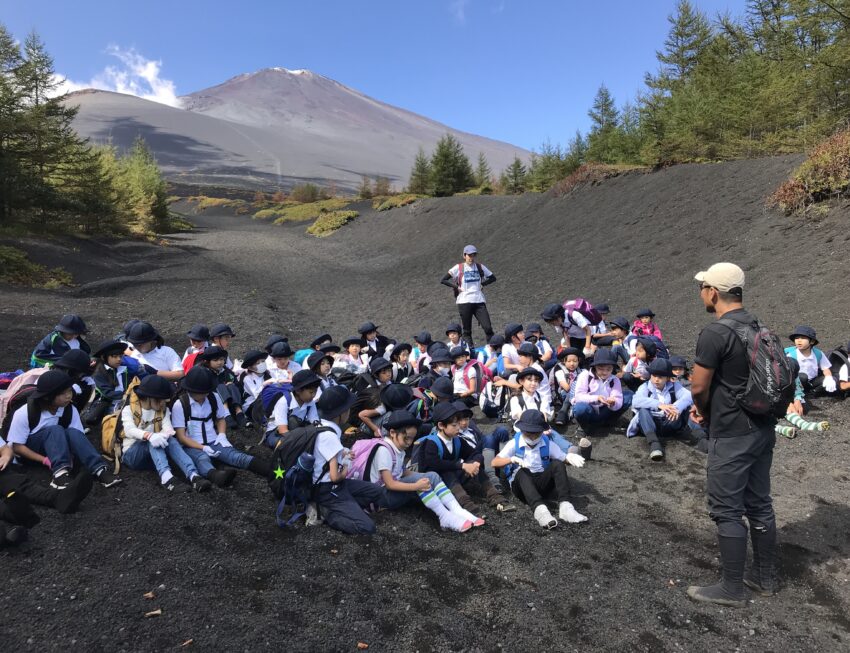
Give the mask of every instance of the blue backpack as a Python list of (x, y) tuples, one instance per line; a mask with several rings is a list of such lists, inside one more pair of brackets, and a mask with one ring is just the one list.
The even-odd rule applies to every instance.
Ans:
[[(415, 444), (418, 448), (416, 452), (416, 456), (419, 471), (422, 471), (423, 467), (422, 453), (424, 449), (424, 445), (425, 441), (430, 441), (435, 443), (438, 449), (439, 456), (442, 458), (445, 451), (444, 444), (435, 431), (417, 440)], [(459, 436), (452, 439), (453, 449), (452, 456), (454, 460), (458, 460), (460, 456), (461, 440)]]
[[(548, 468), (550, 461), (550, 438), (544, 434), (541, 439), (540, 448), (541, 458), (544, 469)], [(515, 450), (514, 455), (520, 458), (524, 458), (526, 447), (521, 445), (521, 433), (514, 434), (514, 444)], [(509, 482), (512, 482), (515, 475), (519, 468), (517, 465), (511, 465), (507, 471)]]
[(667, 360), (670, 358), (669, 351), (667, 347), (661, 339), (656, 336), (650, 336), (643, 335), (638, 338), (650, 341), (656, 346), (656, 357)]
[(259, 396), (259, 400), (254, 401), (251, 410), (251, 420), (263, 430), (274, 410), (275, 406), (281, 397), (286, 397), (287, 402), (291, 402), (292, 390), (292, 384), (289, 382), (278, 382), (267, 385), (263, 387)]

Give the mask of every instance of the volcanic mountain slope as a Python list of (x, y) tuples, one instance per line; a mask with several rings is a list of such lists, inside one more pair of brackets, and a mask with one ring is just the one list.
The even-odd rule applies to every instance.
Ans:
[(220, 85), (184, 96), (182, 110), (128, 96), (100, 91), (86, 91), (72, 94), (68, 101), (81, 107), (74, 125), (78, 132), (96, 142), (109, 140), (123, 149), (139, 134), (145, 138), (169, 178), (179, 182), (269, 188), (310, 181), (345, 189), (355, 189), (363, 174), (369, 177), (386, 176), (399, 188), (405, 184), (419, 146), (430, 152), (440, 137), (450, 132), (458, 138), (472, 161), (483, 151), (494, 171), (503, 170), (515, 157), (528, 158), (529, 152), (509, 144), (463, 132), (405, 110), (381, 102), (314, 72), (271, 68), (234, 77)]
[[(0, 554), (2, 571), (0, 637), (10, 650), (63, 650), (70, 644), (96, 650), (168, 650), (190, 642), (200, 650), (288, 649), (294, 651), (349, 651), (362, 642), (379, 651), (603, 650), (608, 651), (846, 651), (850, 640), (850, 559), (847, 454), (850, 444), (847, 403), (818, 400), (811, 419), (830, 419), (832, 429), (777, 442), (772, 486), (781, 545), (782, 591), (770, 599), (756, 598), (740, 611), (695, 604), (686, 599), (686, 584), (717, 581), (717, 546), (704, 498), (705, 458), (682, 442), (669, 442), (665, 463), (651, 463), (642, 437), (628, 440), (619, 432), (594, 436), (593, 459), (582, 469), (570, 468), (573, 502), (591, 521), (544, 533), (525, 506), (504, 515), (484, 511), (488, 525), (463, 535), (440, 532), (432, 515), (419, 507), (377, 515), (378, 533), (370, 538), (347, 537), (323, 527), (283, 530), (274, 525), (274, 506), (264, 480), (240, 471), (234, 487), (201, 495), (166, 496), (152, 472), (122, 471), (124, 486), (92, 492), (79, 514), (63, 516), (44, 509), (29, 551)], [(495, 324), (536, 319), (543, 303), (575, 294), (609, 302), (615, 314), (633, 315), (639, 306), (650, 305), (675, 353), (691, 354), (698, 330), (712, 318), (703, 311), (692, 274), (719, 259), (739, 262), (747, 269), (746, 304), (784, 337), (799, 322), (815, 325), (825, 346), (847, 339), (848, 295), (843, 267), (849, 208), (839, 205), (822, 218), (790, 218), (763, 211), (763, 199), (799, 160), (790, 158), (677, 167), (646, 175), (625, 175), (565, 196), (469, 197), (428, 200), (394, 211), (376, 213), (361, 204), (359, 218), (326, 239), (305, 236), (306, 223), (278, 226), (218, 210), (195, 216), (197, 231), (169, 237), (169, 245), (28, 241), (20, 244), (45, 263), (66, 265), (81, 284), (64, 292), (0, 288), (0, 310), (5, 328), (0, 350), (2, 369), (23, 365), (31, 349), (63, 312), (78, 311), (89, 322), (91, 342), (113, 335), (131, 316), (150, 319), (180, 352), (191, 323), (224, 320), (237, 332), (231, 348), (238, 357), (275, 331), (287, 333), (297, 347), (326, 329), (339, 341), (352, 335), (360, 322), (373, 318), (387, 334), (404, 340), (423, 327), (439, 335), (455, 314), (450, 291), (437, 282), (471, 241), (500, 279), (486, 291)], [(266, 458), (255, 431), (237, 431), (231, 441)]]

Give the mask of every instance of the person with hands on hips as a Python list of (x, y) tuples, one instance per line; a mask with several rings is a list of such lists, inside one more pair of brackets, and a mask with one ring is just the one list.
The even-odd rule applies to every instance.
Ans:
[(545, 503), (545, 497), (554, 490), (559, 506), (559, 518), (569, 523), (587, 522), (587, 517), (577, 512), (569, 500), (569, 485), (565, 463), (581, 468), (586, 462), (579, 454), (565, 452), (545, 434), (549, 427), (542, 412), (534, 409), (525, 410), (515, 425), (518, 431), (493, 460), (493, 467), (498, 468), (509, 466), (509, 482), (515, 495), (532, 508), (535, 519), (541, 527), (549, 529), (555, 528), (558, 522)]
[(470, 350), (474, 348), (472, 336), (472, 318), (474, 315), (485, 336), (485, 340), (489, 340), (494, 334), (490, 318), (482, 288), (497, 281), (495, 275), (485, 266), (477, 262), (478, 251), (474, 245), (466, 245), (463, 250), (463, 262), (453, 266), (442, 279), (441, 283), (453, 289), (463, 329), (463, 339), (468, 343)]

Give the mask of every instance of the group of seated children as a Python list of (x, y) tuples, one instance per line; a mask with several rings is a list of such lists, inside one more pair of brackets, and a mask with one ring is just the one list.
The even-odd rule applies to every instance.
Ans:
[[(31, 354), (32, 369), (13, 380), (0, 400), (0, 488), (3, 492), (0, 518), (12, 525), (0, 531), (0, 537), (13, 542), (38, 519), (29, 504), (49, 505), (64, 513), (76, 510), (95, 482), (108, 489), (120, 483), (119, 464), (134, 470), (156, 470), (160, 485), (170, 493), (230, 486), (240, 468), (268, 479), (272, 469), (267, 457), (247, 454), (231, 444), (227, 430), (253, 426), (262, 432), (261, 442), (273, 453), (301, 426), (322, 425), (312, 453), (316, 461), (311, 518), (347, 532), (370, 533), (375, 525), (363, 509), (398, 508), (417, 499), (437, 515), (441, 527), (462, 532), (485, 523), (471, 494), (478, 494), (498, 513), (515, 509), (505, 489), (530, 506), (539, 525), (550, 528), (558, 522), (544, 502), (548, 492), (558, 499), (558, 519), (572, 523), (585, 520), (569, 502), (565, 463), (581, 468), (590, 454), (593, 429), (627, 423), (626, 436), (644, 435), (652, 461), (664, 459), (664, 438), (691, 434), (704, 452), (707, 432), (690, 418), (692, 404), (686, 359), (669, 355), (651, 309), (640, 309), (633, 324), (577, 301), (546, 306), (541, 315), (557, 334), (553, 345), (538, 324), (510, 323), (484, 346), (473, 350), (461, 337), (460, 324), (446, 327), (446, 341), (434, 340), (427, 330), (414, 335), (412, 345), (388, 339), (369, 321), (339, 347), (326, 333), (295, 353), (284, 335), (273, 334), (261, 349), (249, 350), (241, 361), (231, 359), (228, 349), (235, 335), (227, 324), (195, 325), (187, 333), (189, 344), (181, 359), (148, 321), (129, 320), (121, 333), (92, 352), (83, 319), (66, 314)], [(776, 433), (793, 438), (799, 430), (826, 430), (828, 422), (804, 420), (814, 394), (850, 393), (850, 379), (845, 348), (828, 355), (819, 349), (815, 329), (801, 325), (793, 330), (786, 354), (798, 364), (797, 393)], [(112, 415), (117, 423), (114, 451), (103, 441), (103, 455), (87, 437)], [(15, 461), (45, 466), (53, 478), (44, 489), (26, 477)], [(479, 409), (485, 416), (505, 420), (485, 434), (472, 416)], [(577, 446), (565, 436), (574, 421)], [(112, 452), (117, 456), (114, 467), (105, 460)], [(175, 477), (174, 465), (187, 483)]]

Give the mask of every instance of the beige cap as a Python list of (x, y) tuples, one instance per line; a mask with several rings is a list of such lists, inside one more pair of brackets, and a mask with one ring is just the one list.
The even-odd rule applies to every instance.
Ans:
[(694, 277), (697, 281), (723, 292), (728, 292), (735, 288), (742, 288), (745, 284), (745, 275), (743, 270), (739, 266), (732, 263), (724, 262), (714, 264), (705, 271), (701, 271)]

